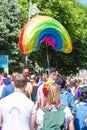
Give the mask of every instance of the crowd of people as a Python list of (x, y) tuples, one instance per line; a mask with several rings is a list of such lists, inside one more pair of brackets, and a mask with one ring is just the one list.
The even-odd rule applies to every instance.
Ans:
[(30, 75), (21, 74), (18, 72), (14, 72), (10, 75), (3, 73), (0, 74), (0, 130), (87, 130), (87, 79), (83, 79), (75, 77), (71, 78), (72, 77), (66, 77), (63, 75), (59, 74), (58, 69), (51, 67), (47, 74), (43, 74), (37, 75), (36, 74)]

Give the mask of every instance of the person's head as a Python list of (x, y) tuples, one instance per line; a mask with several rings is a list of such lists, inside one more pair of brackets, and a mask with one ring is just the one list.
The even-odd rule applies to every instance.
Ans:
[(87, 86), (84, 86), (82, 90), (81, 91), (81, 96), (79, 97), (79, 101), (82, 102), (87, 102)]
[(61, 75), (58, 76), (58, 81), (61, 85), (62, 88), (66, 88), (67, 78), (65, 76)]
[(17, 73), (18, 75), (18, 72), (13, 72), (11, 76), (11, 83), (14, 87), (14, 80)]
[(13, 72), (12, 75), (12, 80), (13, 82), (17, 73), (18, 75), (18, 72)]
[(39, 81), (39, 77), (35, 75), (34, 77), (31, 77), (31, 82), (32, 86), (33, 86), (37, 85)]
[(27, 77), (25, 75), (18, 73), (15, 75), (14, 82), (15, 88), (22, 89), (24, 88), (25, 89), (27, 85)]
[(4, 72), (1, 74), (6, 78), (7, 78), (7, 74), (8, 73)]
[(6, 72), (2, 72), (1, 74), (0, 72), (0, 78), (3, 78), (1, 79), (6, 78), (7, 78), (7, 73)]
[(75, 84), (75, 88), (76, 90), (79, 86), (80, 85), (79, 81), (76, 81)]
[(40, 82), (39, 81), (39, 77), (37, 76), (33, 77), (32, 80), (36, 83)]
[(43, 88), (44, 100), (44, 107), (46, 105), (50, 105), (55, 104), (53, 105), (58, 105), (60, 99), (60, 95), (59, 97), (60, 93), (59, 88), (57, 84), (55, 83), (50, 84), (48, 87), (47, 85), (47, 89), (45, 85)]
[(54, 82), (57, 78), (57, 74), (58, 75), (57, 69), (52, 67), (51, 69), (50, 67), (49, 74), (49, 78), (50, 80), (54, 80)]

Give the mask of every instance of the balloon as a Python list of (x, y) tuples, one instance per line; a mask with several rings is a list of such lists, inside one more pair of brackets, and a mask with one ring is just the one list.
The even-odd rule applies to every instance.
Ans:
[(48, 43), (48, 44), (53, 46), (53, 47), (56, 51), (60, 51), (66, 53), (70, 53), (72, 50), (72, 42), (70, 37), (67, 31), (63, 26), (63, 25), (53, 18), (49, 16), (36, 16), (32, 18), (30, 18), (32, 19), (28, 21), (24, 26), (21, 31), (19, 38), (19, 48), (21, 52), (21, 53), (25, 54), (29, 54), (29, 53), (38, 51), (40, 48), (41, 43)]

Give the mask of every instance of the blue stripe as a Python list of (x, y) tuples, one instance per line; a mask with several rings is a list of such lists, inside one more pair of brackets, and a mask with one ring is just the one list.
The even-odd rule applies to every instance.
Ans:
[(53, 48), (57, 51), (60, 51), (62, 47), (62, 40), (61, 36), (58, 32), (58, 31), (52, 28), (48, 28), (43, 30), (38, 38), (37, 47), (36, 45), (36, 50), (37, 52), (40, 48), (40, 43), (42, 39), (47, 37), (50, 38), (54, 39), (54, 40), (56, 44), (56, 48)]

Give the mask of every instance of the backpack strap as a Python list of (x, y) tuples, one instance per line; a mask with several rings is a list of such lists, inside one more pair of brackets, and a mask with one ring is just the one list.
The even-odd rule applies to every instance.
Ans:
[(50, 111), (49, 109), (45, 107), (41, 107), (41, 109), (43, 112)]
[(61, 104), (60, 108), (57, 110), (63, 111), (64, 110), (66, 106), (63, 104)]
[[(63, 111), (64, 110), (66, 106), (63, 104), (61, 104), (59, 108), (56, 109), (59, 111)], [(42, 107), (41, 109), (43, 112), (50, 111), (53, 109), (47, 109), (46, 107)]]

